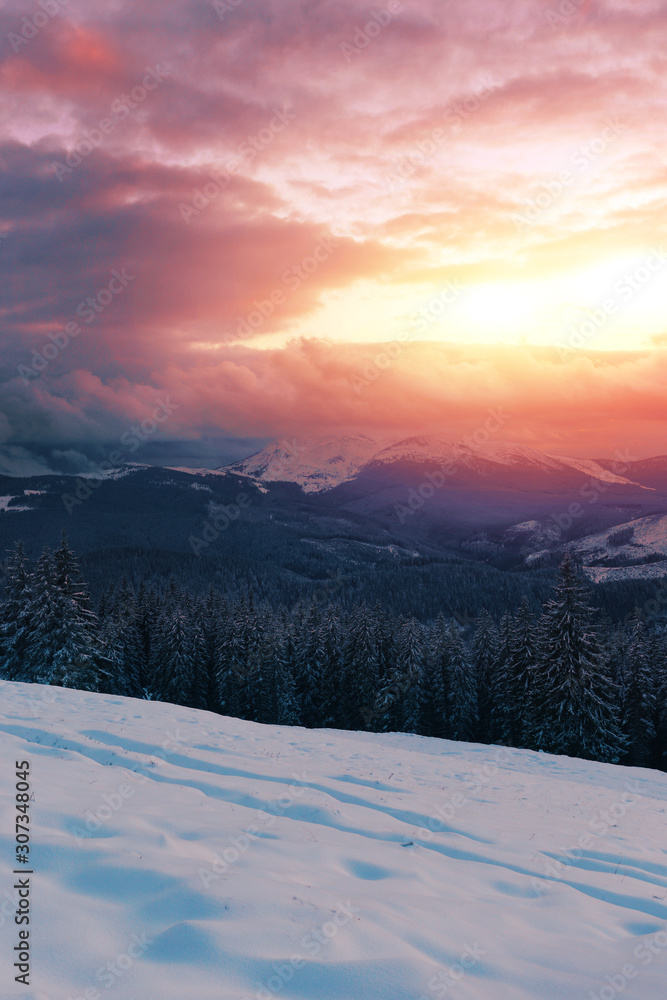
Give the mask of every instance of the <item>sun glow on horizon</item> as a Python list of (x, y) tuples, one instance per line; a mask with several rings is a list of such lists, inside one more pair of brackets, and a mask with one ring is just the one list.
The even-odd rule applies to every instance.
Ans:
[[(0, 428), (7, 447), (23, 448), (35, 435), (67, 452), (92, 435), (115, 441), (138, 404), (166, 391), (182, 402), (164, 434), (230, 433), (266, 439), (297, 425), (324, 427), (469, 426), (494, 402), (522, 414), (511, 434), (527, 441), (534, 435), (591, 454), (615, 438), (656, 441), (664, 450), (664, 386), (667, 382), (667, 257), (663, 131), (667, 81), (660, 73), (667, 39), (667, 21), (658, 0), (600, 0), (553, 23), (554, 0), (461, 0), (457, 3), (411, 0), (366, 45), (347, 47), (370, 17), (361, 0), (343, 4), (242, 4), (221, 21), (211, 9), (192, 19), (183, 5), (168, 5), (159, 27), (142, 4), (70, 5), (60, 18), (27, 12), (17, 0), (6, 0), (13, 33), (0, 74), (9, 109), (3, 120), (3, 217), (0, 221), (5, 339)], [(78, 335), (79, 305), (90, 298), (100, 307)], [(113, 273), (127, 273), (127, 288), (106, 305)], [(378, 369), (359, 391), (354, 378)], [(143, 87), (149, 66), (156, 86)]]
[(315, 307), (306, 315), (285, 323), (283, 331), (265, 332), (259, 329), (250, 336), (240, 336), (237, 341), (255, 349), (276, 349), (302, 338), (361, 344), (396, 340), (544, 346), (561, 345), (605, 351), (647, 349), (653, 346), (655, 337), (665, 333), (667, 309), (667, 254), (648, 248), (640, 252), (615, 254), (588, 266), (579, 266), (553, 273), (506, 280), (459, 281), (455, 270), (438, 284), (361, 281), (344, 291), (324, 292)]

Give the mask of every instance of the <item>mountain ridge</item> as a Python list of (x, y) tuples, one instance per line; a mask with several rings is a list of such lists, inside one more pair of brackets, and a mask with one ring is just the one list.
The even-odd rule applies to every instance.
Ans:
[[(453, 442), (434, 436), (413, 436), (392, 442), (374, 440), (363, 435), (358, 437), (332, 438), (310, 438), (274, 441), (247, 458), (217, 469), (247, 476), (261, 482), (294, 482), (306, 493), (325, 492), (352, 480), (366, 469), (374, 465), (390, 465), (396, 462), (421, 463), (429, 462), (438, 467), (461, 465), (472, 468), (481, 463), (515, 468), (525, 465), (530, 468), (550, 472), (576, 471), (600, 481), (654, 489), (623, 475), (624, 465), (607, 459), (584, 459), (551, 454), (525, 445), (508, 442), (467, 443), (467, 439)], [(667, 471), (667, 458), (662, 455), (650, 460), (642, 460), (655, 465), (662, 460)]]

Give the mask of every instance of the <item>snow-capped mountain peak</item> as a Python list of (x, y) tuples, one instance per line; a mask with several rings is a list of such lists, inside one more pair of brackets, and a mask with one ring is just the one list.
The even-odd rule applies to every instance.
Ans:
[(354, 478), (383, 444), (362, 435), (357, 437), (315, 439), (299, 438), (283, 439), (273, 442), (257, 453), (226, 468), (230, 471), (265, 482), (295, 482), (307, 493), (322, 492)]
[(432, 467), (459, 466), (477, 467), (480, 462), (512, 468), (522, 467), (566, 474), (576, 471), (587, 477), (614, 484), (637, 485), (633, 481), (611, 471), (596, 461), (550, 455), (525, 445), (501, 442), (490, 442), (478, 445), (471, 438), (453, 442), (434, 436), (414, 436), (393, 441), (381, 441), (360, 435), (338, 438), (296, 438), (274, 441), (257, 453), (222, 470), (248, 476), (260, 482), (292, 482), (298, 484), (306, 494), (323, 492), (356, 478), (363, 469), (371, 465), (399, 463), (424, 464)]

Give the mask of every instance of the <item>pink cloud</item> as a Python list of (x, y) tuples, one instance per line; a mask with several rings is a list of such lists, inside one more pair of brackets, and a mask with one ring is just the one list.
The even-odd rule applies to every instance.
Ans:
[[(460, 432), (490, 406), (504, 405), (516, 414), (510, 436), (532, 443), (587, 453), (621, 434), (643, 451), (660, 450), (663, 351), (620, 357), (585, 354), (564, 364), (543, 352), (408, 345), (382, 375), (356, 393), (351, 382), (381, 347), (303, 342), (278, 351), (225, 346), (259, 310), (266, 313), (253, 328), (258, 336), (300, 330), (307, 319), (316, 338), (318, 309), (329, 291), (344, 296), (358, 281), (409, 285), (458, 276), (472, 282), (537, 277), (666, 240), (667, 228), (658, 132), (667, 97), (664, 74), (667, 4), (598, 0), (554, 27), (546, 0), (404, 1), (381, 29), (361, 44), (371, 13), (361, 0), (320, 0), (299, 4), (273, 0), (246, 0), (221, 21), (210, 3), (192, 0), (167, 5), (141, 0), (98, 7), (67, 6), (15, 51), (6, 46), (0, 76), (13, 105), (0, 124), (2, 218), (3, 374), (10, 437), (103, 438), (150, 403), (153, 392), (168, 390), (183, 400), (171, 430), (187, 437), (222, 427), (239, 434), (296, 433), (300, 427)], [(16, 383), (16, 367), (75, 316), (80, 303), (105, 286), (114, 267), (137, 276), (31, 387)], [(517, 232), (512, 216), (612, 121), (624, 123), (615, 140), (578, 173), (569, 196), (526, 232)], [(165, 81), (60, 180), (54, 171), (117, 100), (159, 62), (169, 68)], [(284, 279), (313, 257), (322, 240), (334, 250), (299, 282)], [(10, 30), (21, 31), (25, 7), (14, 0), (8, 6)], [(294, 109), (284, 128), (270, 130), (275, 109)], [(230, 174), (217, 193), (210, 177)], [(402, 184), (390, 181), (408, 163)]]
[[(667, 374), (667, 351), (617, 354), (582, 353), (565, 360), (549, 349), (463, 347), (414, 343), (402, 345), (342, 345), (303, 340), (281, 350), (223, 349), (205, 365), (185, 368), (170, 364), (143, 382), (120, 377), (105, 381), (84, 370), (26, 388), (14, 383), (4, 391), (3, 408), (14, 427), (13, 441), (29, 440), (36, 427), (49, 425), (48, 440), (110, 440), (122, 432), (129, 420), (142, 419), (165, 393), (178, 407), (163, 433), (172, 440), (219, 432), (245, 437), (362, 432), (385, 437), (427, 432), (454, 439), (480, 426), (490, 410), (500, 408), (508, 416), (501, 437), (552, 451), (595, 457), (611, 456), (618, 447), (640, 457), (664, 452), (664, 385)], [(27, 439), (23, 431), (30, 413), (32, 421)]]

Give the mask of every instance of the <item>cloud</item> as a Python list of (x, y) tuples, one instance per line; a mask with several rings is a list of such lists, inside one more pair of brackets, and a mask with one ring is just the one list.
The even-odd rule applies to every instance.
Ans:
[(65, 472), (77, 473), (89, 470), (91, 465), (89, 459), (81, 453), (54, 451), (53, 456), (54, 461), (50, 461), (48, 457), (36, 453), (22, 446), (12, 446), (6, 447), (0, 446), (0, 475), (15, 477), (28, 477), (46, 475), (52, 475)]
[[(537, 352), (409, 344), (378, 378), (356, 393), (350, 381), (382, 347), (361, 342), (386, 335), (371, 318), (373, 303), (397, 288), (434, 287), (454, 276), (466, 282), (528, 281), (667, 242), (667, 219), (655, 124), (663, 116), (667, 4), (600, 0), (557, 24), (550, 23), (548, 0), (413, 0), (395, 5), (379, 30), (366, 30), (372, 11), (360, 0), (245, 0), (220, 19), (211, 2), (116, 1), (103, 7), (63, 4), (36, 29), (24, 4), (10, 0), (5, 9), (8, 27), (21, 41), (4, 46), (0, 77), (8, 101), (0, 116), (0, 277), (2, 339), (0, 357), (0, 438), (13, 447), (96, 448), (151, 411), (160, 392), (174, 393), (181, 407), (156, 441), (190, 442), (202, 434), (264, 438), (300, 428), (408, 429), (429, 426), (451, 436), (489, 405), (513, 406), (516, 438), (586, 452), (606, 446), (609, 433), (631, 435), (643, 452), (659, 447), (659, 384), (665, 369), (659, 329), (638, 331), (656, 352), (622, 357), (584, 354), (566, 362)], [(515, 218), (568, 168), (575, 180), (532, 225), (517, 229)], [(322, 338), (342, 314), (337, 346)], [(115, 271), (132, 276), (108, 298)], [(613, 139), (599, 145), (610, 121), (620, 125)], [(150, 69), (158, 83), (150, 91), (141, 84)], [(360, 286), (371, 306), (358, 308)], [(24, 383), (18, 366), (35, 371)], [(285, 342), (307, 333), (312, 341)]]
[[(272, 437), (360, 432), (397, 438), (426, 431), (453, 440), (477, 428), (493, 408), (508, 414), (501, 436), (550, 451), (594, 457), (612, 456), (617, 448), (628, 448), (639, 458), (664, 451), (664, 386), (667, 375), (667, 352), (572, 352), (563, 358), (553, 349), (407, 343), (344, 345), (302, 339), (281, 350), (253, 350), (243, 346), (221, 348), (205, 367), (180, 368), (172, 364), (140, 386), (126, 379), (104, 380), (81, 370), (45, 386), (6, 386), (0, 396), (0, 405), (8, 418), (10, 447), (34, 447), (34, 440), (45, 441), (52, 456), (62, 443), (90, 455), (118, 445), (133, 427), (148, 427), (146, 452), (127, 459), (175, 464), (222, 464), (215, 454), (231, 455), (229, 439), (244, 439), (233, 457)], [(152, 413), (165, 402), (169, 418), (154, 424)]]

